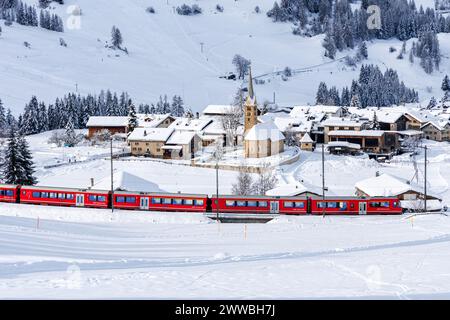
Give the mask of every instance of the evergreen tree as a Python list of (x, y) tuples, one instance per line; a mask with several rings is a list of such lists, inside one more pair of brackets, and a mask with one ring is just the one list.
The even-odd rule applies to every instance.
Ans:
[(78, 143), (78, 139), (74, 129), (74, 125), (71, 117), (69, 119), (66, 126), (65, 131), (64, 139), (65, 145), (69, 147), (73, 147)]
[(0, 101), (0, 136), (2, 136), (4, 132), (6, 132), (7, 125), (7, 121), (4, 107), (1, 98)]
[(329, 94), (327, 86), (324, 81), (319, 84), (319, 87), (316, 96), (316, 104), (319, 105), (324, 105), (328, 103), (329, 99)]
[(128, 115), (128, 132), (132, 132), (138, 125), (138, 120), (136, 114), (136, 109), (130, 98), (128, 105), (129, 110)]
[(6, 184), (19, 184), (20, 178), (22, 175), (22, 171), (20, 167), (20, 159), (19, 151), (17, 145), (17, 139), (15, 134), (14, 129), (10, 129), (9, 134), (7, 141), (7, 144), (2, 164), (1, 164), (3, 179)]
[(19, 184), (24, 185), (34, 185), (38, 182), (34, 175), (35, 171), (34, 169), (33, 158), (26, 140), (22, 135), (17, 138), (17, 147), (19, 152), (19, 156), (18, 160), (19, 166), (21, 169), (21, 175), (20, 179)]
[(123, 41), (122, 35), (119, 29), (115, 26), (112, 27), (111, 36), (111, 41), (114, 48), (121, 48)]
[[(446, 75), (443, 80), (442, 83), (441, 88), (444, 92), (449, 91), (450, 91), (450, 81), (448, 75)], [(1, 106), (1, 101), (0, 104)]]
[(182, 117), (184, 114), (185, 113), (184, 108), (184, 103), (181, 97), (176, 95), (173, 97), (171, 108), (171, 114), (176, 117)]
[(327, 32), (324, 39), (323, 44), (324, 49), (325, 47), (325, 52), (324, 56), (325, 56), (331, 59), (335, 59), (336, 51), (336, 46), (334, 38), (329, 32)]

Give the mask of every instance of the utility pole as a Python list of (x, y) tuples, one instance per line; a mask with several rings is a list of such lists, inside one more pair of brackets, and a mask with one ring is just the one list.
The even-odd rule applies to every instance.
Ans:
[(110, 159), (111, 177), (111, 207), (113, 213), (114, 211), (114, 191), (113, 172), (113, 139), (111, 136), (110, 141)]
[(201, 49), (201, 53), (203, 53), (203, 51), (204, 43), (202, 42), (200, 42)]
[(219, 167), (218, 163), (220, 159), (216, 158), (216, 217), (218, 222), (219, 220), (219, 169), (218, 171)]
[(424, 146), (425, 153), (424, 154), (424, 211), (427, 212), (427, 146)]
[(325, 198), (325, 163), (324, 158), (325, 154), (324, 149), (324, 144), (322, 144), (322, 191), (323, 209), (323, 216), (325, 216), (325, 205), (326, 207)]

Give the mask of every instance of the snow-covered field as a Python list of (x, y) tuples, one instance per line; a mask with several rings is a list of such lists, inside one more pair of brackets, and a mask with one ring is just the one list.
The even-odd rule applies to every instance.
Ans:
[[(198, 1), (204, 12), (198, 16), (188, 17), (175, 14), (173, 9), (185, 0), (155, 1), (150, 3), (145, 0), (112, 1), (108, 0), (66, 0), (64, 6), (55, 5), (57, 13), (65, 20), (72, 18), (66, 11), (70, 5), (79, 5), (83, 11), (79, 29), (70, 29), (67, 25), (63, 34), (15, 24), (10, 27), (4, 27), (0, 40), (0, 73), (5, 80), (0, 84), (0, 97), (17, 115), (34, 94), (48, 103), (77, 88), (81, 94), (97, 93), (102, 89), (111, 89), (117, 91), (127, 91), (139, 102), (151, 103), (156, 101), (160, 94), (181, 95), (186, 103), (195, 111), (200, 111), (208, 104), (227, 104), (232, 102), (234, 93), (241, 83), (218, 78), (227, 72), (234, 71), (231, 62), (234, 55), (239, 54), (251, 60), (255, 76), (282, 70), (287, 66), (293, 69), (304, 69), (308, 72), (295, 74), (288, 82), (271, 75), (264, 77), (266, 84), (255, 86), (258, 101), (271, 100), (275, 91), (277, 95), (277, 102), (283, 105), (314, 103), (319, 82), (326, 79), (328, 85), (335, 85), (340, 89), (351, 84), (351, 80), (358, 77), (359, 67), (354, 70), (338, 61), (334, 62), (323, 56), (322, 36), (303, 38), (292, 34), (292, 23), (273, 23), (265, 14), (273, 5), (273, 1), (248, 0), (244, 1), (221, 0), (220, 4), (225, 8), (223, 13), (215, 13), (216, 1)], [(397, 53), (388, 53), (391, 45), (400, 50), (402, 43), (396, 40), (376, 41), (368, 44), (369, 59), (365, 63), (378, 64), (383, 71), (390, 66), (398, 71), (400, 80), (419, 92), (421, 101), (425, 101), (432, 96), (441, 97), (440, 85), (444, 75), (450, 73), (450, 34), (440, 34), (439, 38), (443, 57), (440, 70), (428, 76), (416, 61), (412, 66), (407, 59), (396, 60)], [(119, 27), (123, 34), (124, 44), (130, 52), (129, 56), (104, 48), (105, 41), (109, 41), (112, 25)], [(434, 0), (420, 0), (416, 3), (426, 6), (434, 6)], [(157, 14), (150, 14), (144, 11), (151, 4), (155, 9)], [(59, 44), (59, 37), (63, 37), (69, 46), (63, 48)], [(337, 59), (355, 53), (348, 51), (338, 53)], [(253, 13), (256, 5), (260, 6), (261, 14)], [(31, 43), (31, 49), (23, 46), (24, 41)], [(407, 44), (407, 52), (411, 47), (412, 38)], [(25, 0), (34, 5), (38, 0)]]
[(200, 215), (189, 215), (160, 213), (117, 212), (113, 215), (107, 211), (34, 207), (1, 204), (0, 212), (0, 298), (200, 298), (204, 299), (219, 298), (370, 298), (380, 297), (398, 299), (423, 298), (450, 298), (450, 219), (442, 215), (408, 217), (283, 217), (264, 225), (220, 224), (209, 222)]

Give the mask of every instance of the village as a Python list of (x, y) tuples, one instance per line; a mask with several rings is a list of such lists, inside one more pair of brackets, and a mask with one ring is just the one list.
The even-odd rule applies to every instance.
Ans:
[[(263, 109), (259, 107), (250, 70), (246, 99), (242, 107), (230, 105), (209, 105), (194, 116), (176, 117), (169, 114), (139, 114), (133, 115), (135, 125), (130, 129), (130, 117), (90, 117), (87, 126), (89, 139), (95, 139), (108, 133), (127, 146), (124, 155), (145, 161), (160, 161), (189, 166), (256, 173), (295, 163), (306, 153), (315, 151), (321, 145), (326, 154), (352, 157), (364, 154), (381, 163), (389, 163), (396, 155), (407, 154), (414, 156), (422, 146), (424, 140), (446, 143), (450, 141), (450, 114), (447, 106), (439, 106), (432, 109), (421, 109), (416, 105), (409, 105), (378, 108), (373, 107), (365, 108), (317, 105), (312, 106), (272, 107)], [(442, 198), (424, 190), (423, 184), (387, 174), (378, 173), (375, 177), (364, 179), (355, 184), (354, 195), (371, 197), (382, 196), (395, 196), (401, 198), (403, 207), (411, 211), (423, 210), (423, 201), (426, 193), (427, 210), (442, 210)], [(322, 197), (325, 191), (318, 187), (291, 181), (263, 192), (267, 195), (276, 196), (303, 196)]]

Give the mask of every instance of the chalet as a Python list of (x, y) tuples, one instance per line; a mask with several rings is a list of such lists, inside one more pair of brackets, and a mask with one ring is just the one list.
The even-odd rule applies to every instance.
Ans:
[(145, 114), (139, 114), (137, 115), (138, 119), (138, 127), (147, 128), (166, 128), (170, 126), (176, 120), (175, 117), (171, 116), (171, 114), (154, 114), (149, 115)]
[(86, 126), (88, 129), (88, 138), (92, 138), (96, 134), (102, 131), (108, 131), (111, 135), (119, 133), (123, 134), (127, 133), (128, 127), (128, 117), (124, 116), (90, 116)]
[(386, 154), (390, 156), (400, 148), (400, 144), (398, 134), (395, 132), (376, 130), (340, 130), (338, 131), (330, 131), (328, 134), (330, 141), (345, 141), (354, 144), (358, 144), (362, 150), (368, 153), (377, 154)]
[(450, 141), (450, 122), (443, 122), (431, 121), (424, 124), (421, 128), (421, 129), (425, 138), (430, 140), (439, 141)]
[(132, 156), (146, 156), (156, 158), (164, 158), (164, 149), (162, 148), (171, 135), (173, 134), (174, 130), (170, 128), (135, 128), (132, 133), (128, 137), (128, 143), (130, 144), (131, 152)]
[(330, 140), (329, 134), (330, 132), (339, 131), (361, 131), (362, 129), (363, 123), (358, 120), (347, 119), (343, 118), (338, 118), (332, 117), (334, 118), (329, 118), (322, 122), (324, 138), (324, 143), (328, 143)]
[[(357, 196), (368, 197), (398, 197), (401, 205), (404, 209), (413, 210), (423, 210), (424, 206), (424, 193), (423, 188), (416, 183), (387, 174), (377, 175), (377, 176), (359, 181), (355, 185), (355, 193)], [(441, 199), (438, 197), (433, 195), (427, 194), (427, 210), (433, 211), (442, 209)]]
[(284, 151), (284, 141), (285, 137), (277, 127), (271, 121), (266, 123), (259, 123), (254, 126), (249, 130), (245, 136), (244, 140), (245, 150), (245, 157), (250, 158), (258, 158), (267, 157), (278, 154)]
[(188, 131), (190, 132), (182, 131), (175, 131), (168, 139), (165, 144), (161, 149), (165, 152), (163, 155), (164, 159), (187, 160), (194, 158), (196, 152), (200, 150), (202, 145), (200, 138), (196, 132)]
[(400, 112), (388, 112), (385, 111), (381, 112), (376, 112), (377, 121), (378, 121), (380, 126), (380, 130), (391, 131), (402, 131), (407, 129), (408, 118), (406, 117), (404, 113)]

